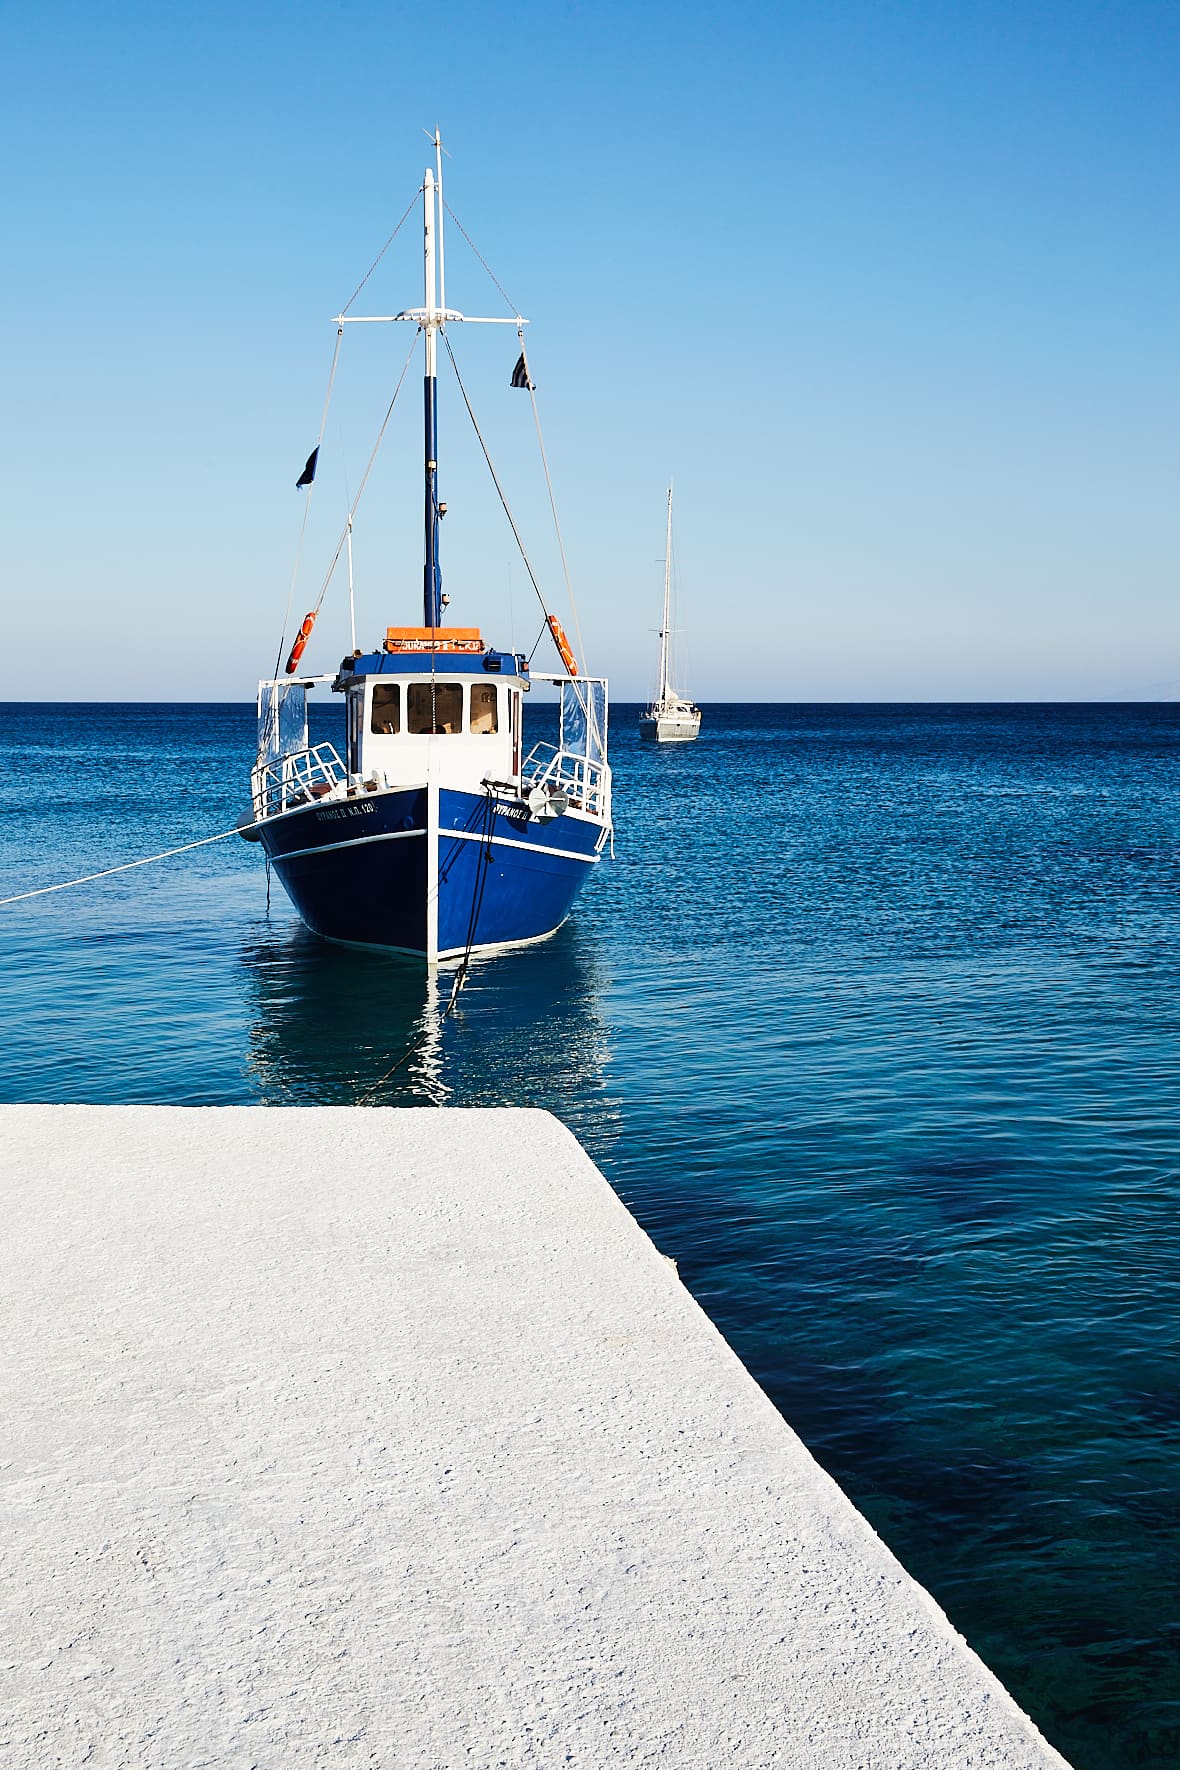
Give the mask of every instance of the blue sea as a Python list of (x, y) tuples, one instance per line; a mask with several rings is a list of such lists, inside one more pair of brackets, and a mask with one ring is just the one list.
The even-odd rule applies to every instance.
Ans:
[[(614, 709), (617, 857), (591, 880), (568, 925), (548, 944), (475, 966), (451, 1018), (438, 1025), (446, 992), (407, 962), (330, 948), (303, 931), (256, 848), (234, 840), (0, 910), (0, 1100), (310, 1104), (372, 1099), (379, 1104), (539, 1104), (565, 1119), (804, 1440), (1077, 1770), (1180, 1764), (1180, 1234), (1180, 705), (770, 706), (709, 706), (695, 746), (640, 747), (634, 708)], [(255, 725), (251, 707), (54, 705), (1, 707), (0, 896), (94, 871), (232, 827), (244, 807)], [(415, 1040), (411, 1060), (377, 1085)]]

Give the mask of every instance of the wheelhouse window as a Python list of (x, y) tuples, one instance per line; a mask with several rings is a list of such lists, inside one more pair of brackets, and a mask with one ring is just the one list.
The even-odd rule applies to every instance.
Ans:
[(373, 734), (395, 734), (400, 732), (400, 684), (379, 684), (374, 686), (371, 708), (370, 729)]
[(407, 731), (412, 734), (452, 734), (462, 731), (463, 709), (463, 685), (429, 681), (409, 684), (407, 690)]
[(498, 729), (497, 691), (494, 685), (472, 684), (470, 692), (470, 713), (469, 730), (475, 734), (495, 734)]
[(363, 720), (363, 704), (364, 698), (363, 685), (349, 691), (347, 698), (347, 768), (349, 773), (356, 773), (360, 768), (360, 738)]

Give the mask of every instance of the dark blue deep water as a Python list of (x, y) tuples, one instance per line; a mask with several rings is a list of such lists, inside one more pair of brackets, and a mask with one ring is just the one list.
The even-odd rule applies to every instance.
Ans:
[[(615, 709), (617, 859), (593, 878), (570, 924), (546, 945), (476, 967), (456, 1013), (375, 1096), (380, 1103), (542, 1104), (567, 1121), (794, 1426), (1077, 1770), (1180, 1764), (1180, 1356), (1175, 1342), (1180, 1263), (1180, 706), (708, 706), (701, 741), (685, 748), (640, 748), (633, 709)], [(276, 883), (269, 906), (261, 854), (237, 840), (0, 911), (0, 1098), (10, 1101), (329, 1103), (357, 1100), (437, 1014), (436, 987), (407, 963), (326, 947), (300, 929)], [(250, 708), (57, 706), (0, 708), (0, 897), (229, 828), (243, 807), (254, 732)]]

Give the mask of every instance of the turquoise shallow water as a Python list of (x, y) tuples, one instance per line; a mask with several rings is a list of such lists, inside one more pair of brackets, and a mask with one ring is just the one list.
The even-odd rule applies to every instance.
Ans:
[[(798, 1431), (1078, 1770), (1180, 1763), (1180, 1368), (1175, 1327), (1180, 1291), (1180, 706), (1145, 707), (711, 707), (698, 745), (641, 748), (633, 709), (615, 712), (618, 857), (592, 880), (570, 924), (545, 946), (476, 967), (455, 1014), (436, 1034), (438, 993), (413, 967), (326, 947), (301, 931), (276, 883), (269, 908), (260, 854), (237, 841), (0, 911), (0, 1099), (307, 1103), (357, 1100), (421, 1033), (419, 1051), (374, 1097), (384, 1103), (540, 1103), (568, 1122)], [(254, 729), (250, 708), (1, 707), (0, 897), (232, 826), (243, 804)]]

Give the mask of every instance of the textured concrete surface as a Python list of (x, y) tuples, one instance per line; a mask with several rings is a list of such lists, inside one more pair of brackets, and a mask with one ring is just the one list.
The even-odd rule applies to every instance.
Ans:
[(795, 1766), (818, 1770), (1063, 1764), (786, 1426), (571, 1137), (553, 1118), (535, 1112), (0, 1107), (5, 1232), (0, 1247), (2, 1338), (0, 1757), (7, 1766), (585, 1766)]

